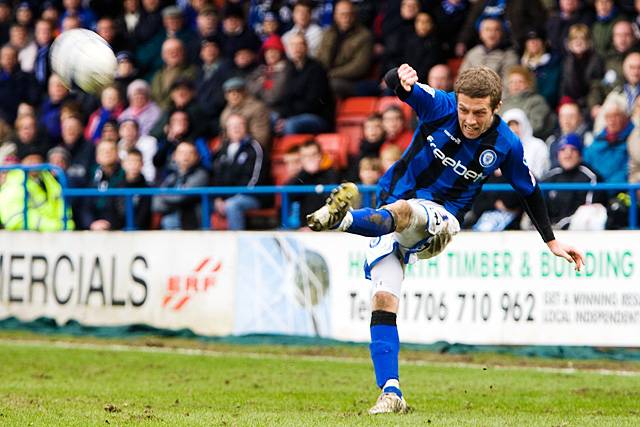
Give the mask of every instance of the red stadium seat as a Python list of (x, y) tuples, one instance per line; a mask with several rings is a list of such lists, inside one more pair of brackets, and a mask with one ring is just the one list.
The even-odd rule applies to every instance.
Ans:
[(361, 122), (371, 114), (375, 112), (377, 107), (378, 99), (377, 97), (352, 97), (344, 100), (338, 104), (337, 113), (337, 122)]
[(274, 139), (272, 148), (271, 152), (272, 156), (275, 155), (281, 155), (287, 152), (290, 148), (294, 146), (299, 145), (308, 140), (313, 138), (313, 134), (289, 134), (291, 135), (286, 135)]
[(452, 81), (455, 81), (459, 71), (463, 58), (450, 58), (447, 62), (448, 67), (450, 68)]
[(338, 134), (346, 136), (348, 139), (348, 154), (352, 156), (357, 156), (360, 150), (360, 144), (363, 136), (363, 132), (362, 125), (341, 124), (337, 124), (336, 129)]
[(333, 161), (333, 165), (338, 169), (345, 169), (348, 164), (348, 157), (349, 141), (347, 136), (335, 133), (330, 133), (326, 134), (320, 134), (316, 136), (316, 140), (322, 148), (323, 152), (329, 156)]

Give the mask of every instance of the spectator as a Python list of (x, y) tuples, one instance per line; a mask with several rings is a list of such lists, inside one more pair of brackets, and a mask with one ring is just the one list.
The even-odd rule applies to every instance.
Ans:
[(9, 41), (9, 28), (12, 22), (12, 14), (11, 5), (9, 1), (2, 1), (0, 4), (0, 47)]
[(171, 38), (178, 38), (183, 44), (185, 51), (186, 62), (193, 62), (197, 60), (199, 51), (198, 43), (199, 39), (197, 35), (185, 22), (183, 10), (176, 6), (168, 6), (162, 10), (163, 24), (165, 31), (165, 40)]
[[(26, 179), (28, 212), (27, 216), (28, 230), (43, 231), (58, 231), (64, 229), (63, 213), (65, 208), (61, 186), (56, 179), (48, 170), (28, 172)], [(7, 173), (0, 189), (0, 221), (6, 230), (21, 230), (25, 228), (24, 217), (23, 213), (25, 200), (24, 188), (25, 174), (19, 170), (12, 170)], [(34, 146), (22, 153), (21, 164), (26, 166), (44, 163), (44, 153)], [(72, 216), (71, 208), (67, 207), (67, 220), (66, 229), (73, 230), (75, 226)]]
[(460, 72), (472, 67), (484, 65), (492, 69), (506, 80), (506, 74), (509, 68), (518, 63), (518, 57), (513, 49), (504, 47), (503, 32), (502, 22), (498, 19), (492, 18), (487, 18), (481, 21), (479, 33), (480, 43), (468, 51), (465, 55), (460, 67)]
[(279, 36), (279, 30), (280, 24), (277, 15), (273, 12), (268, 12), (264, 14), (260, 27), (260, 28), (255, 30), (256, 34), (259, 36), (260, 40), (264, 42), (268, 38), (272, 36)]
[[(267, 159), (260, 144), (248, 134), (246, 120), (241, 114), (230, 114), (225, 123), (225, 137), (219, 150), (213, 156), (213, 175), (212, 186), (240, 186), (249, 188), (266, 183), (269, 169)], [(242, 230), (246, 228), (245, 214), (246, 210), (259, 208), (263, 203), (259, 197), (247, 194), (236, 194), (229, 197), (216, 197), (214, 201), (214, 208), (218, 214), (227, 218), (229, 230)]]
[(61, 120), (62, 146), (70, 152), (71, 158), (69, 167), (67, 171), (67, 175), (80, 185), (84, 185), (87, 181), (89, 172), (91, 171), (95, 161), (95, 151), (94, 144), (90, 143), (83, 139), (83, 124), (79, 116), (75, 115), (69, 115)]
[(450, 68), (444, 64), (437, 64), (432, 67), (429, 71), (427, 79), (427, 84), (435, 89), (443, 90), (449, 92), (453, 90), (453, 81)]
[(84, 132), (84, 138), (88, 141), (95, 143), (99, 140), (104, 124), (109, 120), (116, 120), (124, 110), (120, 98), (120, 94), (115, 86), (108, 86), (103, 89), (101, 95), (101, 107), (91, 114)]
[(250, 46), (239, 44), (236, 49), (232, 54), (232, 60), (231, 64), (232, 68), (232, 74), (235, 76), (247, 79), (258, 66), (258, 59), (257, 50)]
[(169, 94), (169, 103), (168, 108), (157, 121), (150, 133), (150, 135), (158, 139), (162, 137), (165, 125), (167, 124), (170, 114), (176, 110), (181, 110), (186, 112), (189, 116), (191, 127), (190, 132), (186, 137), (189, 139), (194, 139), (199, 137), (211, 135), (211, 127), (207, 122), (204, 113), (195, 98), (195, 87), (193, 81), (181, 78), (177, 78), (171, 86)]
[[(193, 230), (198, 228), (201, 222), (200, 197), (189, 195), (162, 195), (152, 198), (152, 212), (158, 213), (162, 215), (160, 226), (166, 230)], [(178, 144), (175, 150), (174, 157), (176, 168), (162, 181), (161, 188), (184, 188), (203, 187), (209, 184), (209, 176), (206, 170), (199, 165), (200, 161), (197, 148), (191, 143), (185, 141)]]
[(155, 182), (156, 171), (153, 162), (153, 158), (157, 150), (157, 139), (148, 135), (140, 135), (138, 123), (135, 119), (126, 119), (120, 122), (119, 131), (119, 138), (118, 145), (119, 157), (125, 167), (124, 161), (131, 150), (137, 150), (142, 157), (142, 174), (147, 182), (151, 183)]
[[(438, 30), (438, 36), (442, 42), (442, 47), (446, 58), (457, 56), (463, 56), (466, 50), (466, 46), (464, 42), (458, 43), (459, 48), (456, 52), (456, 45), (458, 41), (459, 35), (467, 16), (470, 3), (465, 0), (446, 0), (439, 2), (431, 2), (431, 6), (430, 11), (435, 20), (435, 25)], [(469, 46), (475, 45), (475, 41), (470, 41)]]
[(569, 102), (560, 106), (558, 110), (558, 118), (559, 126), (557, 130), (545, 141), (550, 150), (551, 167), (555, 167), (559, 166), (557, 161), (558, 157), (557, 153), (561, 138), (568, 134), (577, 134), (587, 147), (593, 140), (593, 136), (587, 124), (584, 120), (579, 107), (576, 103)]
[(629, 21), (621, 20), (615, 23), (613, 27), (612, 43), (613, 49), (611, 49), (605, 58), (605, 64), (603, 77), (600, 82), (594, 82), (592, 89), (589, 96), (589, 106), (592, 118), (596, 117), (599, 109), (607, 95), (614, 88), (623, 84), (623, 62), (628, 53), (632, 51), (637, 44), (637, 40), (634, 35), (632, 26)]
[(80, 19), (77, 15), (66, 15), (62, 20), (62, 32), (72, 30), (70, 29), (75, 29), (82, 28), (82, 23)]
[[(47, 153), (47, 162), (60, 168), (66, 174), (68, 187), (72, 188), (76, 188), (84, 186), (84, 182), (78, 182), (72, 177), (67, 174), (67, 171), (70, 165), (71, 156), (68, 150), (65, 147), (57, 146), (50, 149)], [(80, 205), (81, 199), (77, 198), (71, 198), (71, 207), (78, 206)], [(74, 210), (74, 218), (78, 216), (79, 210)], [(54, 176), (58, 176), (55, 170), (51, 172)]]
[(137, 40), (136, 41), (135, 31), (141, 17), (141, 9), (138, 0), (123, 0), (123, 13), (116, 18), (115, 25), (118, 33), (121, 34), (126, 41), (126, 43), (133, 47)]
[[(88, 187), (103, 190), (114, 188), (122, 187), (125, 180), (124, 172), (120, 165), (117, 148), (117, 142), (110, 140), (101, 140), (96, 147), (96, 165), (91, 169)], [(124, 224), (124, 220), (118, 207), (118, 202), (116, 198), (110, 197), (101, 197), (97, 198), (88, 198), (84, 200), (84, 206), (82, 210), (82, 223), (84, 228), (96, 231), (113, 230), (121, 229)]]
[(113, 19), (105, 16), (98, 20), (96, 26), (96, 31), (111, 47), (114, 53), (130, 49), (130, 46), (127, 41), (119, 32)]
[(32, 73), (34, 69), (34, 65), (38, 49), (36, 44), (29, 34), (28, 28), (20, 24), (13, 24), (10, 29), (10, 35), (9, 44), (13, 46), (18, 52), (18, 60), (21, 70), (27, 73)]
[(151, 100), (150, 95), (150, 87), (144, 80), (139, 79), (132, 82), (127, 89), (127, 97), (129, 101), (129, 107), (123, 111), (119, 118), (120, 120), (135, 119), (139, 125), (141, 135), (147, 135), (160, 117), (162, 112), (156, 103)]
[(271, 130), (270, 113), (265, 104), (246, 93), (246, 81), (238, 77), (233, 77), (224, 82), (223, 87), (227, 104), (220, 116), (220, 123), (224, 124), (232, 113), (237, 113), (242, 115), (246, 120), (250, 135), (264, 147), (269, 146), (271, 135)]
[[(300, 145), (294, 145), (285, 152), (283, 156), (283, 161), (285, 169), (285, 182), (290, 180), (301, 172), (302, 168), (300, 154)], [(277, 185), (284, 184), (283, 182), (276, 182)]]
[(558, 99), (558, 93), (560, 85), (562, 66), (561, 58), (553, 52), (547, 52), (545, 38), (541, 31), (531, 30), (527, 32), (524, 46), (525, 50), (521, 60), (521, 64), (529, 69), (535, 76), (535, 85), (539, 94), (543, 96), (548, 105), (553, 109), (557, 105)]
[(35, 29), (35, 41), (37, 49), (36, 56), (34, 63), (34, 75), (36, 80), (42, 89), (46, 87), (51, 71), (49, 59), (49, 51), (54, 38), (53, 29), (54, 31), (53, 24), (49, 21), (44, 19), (40, 19), (36, 22)]
[(583, 24), (589, 27), (593, 24), (594, 20), (593, 12), (583, 4), (582, 0), (559, 0), (559, 10), (550, 16), (546, 22), (547, 28), (547, 39), (552, 50), (565, 53), (565, 42), (570, 27), (575, 24)]
[(22, 1), (16, 6), (15, 11), (15, 19), (17, 23), (25, 27), (26, 29), (31, 30), (33, 27), (33, 22), (34, 16), (31, 4), (26, 1)]
[(196, 88), (196, 99), (206, 117), (206, 121), (211, 124), (211, 131), (215, 134), (219, 134), (219, 118), (221, 113), (225, 106), (225, 99), (224, 92), (222, 88), (224, 82), (230, 77), (231, 67), (230, 63), (225, 59), (221, 57), (220, 41), (215, 37), (208, 37), (203, 39), (201, 43), (200, 58), (202, 62), (195, 84)]
[(220, 33), (221, 45), (224, 50), (224, 56), (231, 57), (242, 47), (249, 49), (247, 50), (257, 51), (260, 46), (260, 40), (252, 30), (248, 28), (245, 24), (244, 14), (240, 6), (231, 3), (226, 5), (223, 11), (222, 32)]
[(151, 68), (150, 60), (154, 60), (145, 52), (148, 42), (155, 36), (163, 31), (163, 27), (162, 16), (160, 8), (160, 0), (142, 0), (139, 18), (134, 26), (133, 36), (134, 46), (137, 46), (136, 51), (136, 60), (142, 68), (141, 72), (145, 74), (149, 72)]
[[(383, 73), (392, 68), (397, 67), (404, 62), (408, 62), (405, 55), (406, 53), (405, 47), (409, 37), (416, 34), (414, 27), (416, 18), (420, 11), (420, 4), (418, 0), (401, 0), (399, 11), (387, 9), (387, 13), (394, 13), (400, 16), (393, 31), (385, 31), (382, 35), (383, 48), (382, 63), (382, 67)], [(427, 73), (417, 67), (413, 67), (420, 72)]]
[(259, 65), (247, 78), (247, 91), (252, 95), (266, 104), (270, 108), (279, 103), (284, 96), (286, 85), (291, 83), (286, 80), (286, 70), (285, 49), (279, 36), (273, 35), (266, 39), (263, 44), (261, 50), (264, 60), (264, 64)]
[[(544, 179), (544, 183), (585, 183), (596, 184), (599, 180), (597, 174), (587, 165), (582, 162), (582, 152), (583, 146), (580, 136), (574, 133), (570, 133), (562, 136), (558, 143), (557, 160), (558, 166), (550, 170)], [(572, 217), (580, 206), (596, 203), (606, 203), (601, 193), (590, 191), (554, 191), (545, 192), (551, 222), (555, 229), (567, 229), (571, 223)]]
[[(122, 159), (122, 165), (125, 175), (125, 179), (122, 183), (122, 187), (127, 188), (146, 188), (149, 186), (145, 178), (142, 173), (145, 167), (142, 153), (136, 148), (130, 148)], [(151, 196), (136, 196), (132, 198), (134, 217), (134, 227), (138, 230), (149, 230), (151, 223)], [(126, 216), (125, 211), (126, 207), (123, 199), (118, 199), (120, 215), (123, 219)]]
[[(520, 221), (522, 217), (522, 210), (520, 200), (516, 193), (507, 191), (505, 192), (484, 192), (477, 197), (471, 209), (465, 216), (464, 221), (465, 225), (472, 225), (473, 231), (481, 231), (485, 232), (490, 231), (515, 230), (520, 229)], [(486, 182), (492, 184), (506, 184), (507, 182), (502, 174), (500, 169), (496, 169)]]
[(106, 121), (102, 129), (100, 136), (100, 140), (107, 140), (115, 142), (119, 141), (119, 126), (117, 121), (113, 119), (109, 119), (111, 120)]
[(17, 145), (17, 153), (18, 157), (23, 157), (22, 155), (26, 150), (30, 150), (34, 147), (37, 147), (40, 152), (45, 153), (50, 148), (47, 139), (39, 132), (35, 116), (31, 114), (22, 114), (16, 119), (15, 126), (16, 136), (15, 141)]
[(614, 101), (603, 106), (604, 114), (605, 127), (601, 132), (596, 135), (592, 144), (586, 148), (584, 155), (584, 161), (588, 164), (593, 167), (595, 172), (602, 177), (603, 181), (609, 183), (626, 183), (628, 178), (628, 164), (629, 158), (627, 150), (627, 141), (634, 127), (625, 111), (625, 106), (618, 102)]
[(359, 183), (365, 185), (376, 185), (378, 181), (382, 175), (381, 170), (381, 164), (379, 158), (369, 157), (365, 157), (359, 160)]
[(501, 111), (506, 111), (513, 108), (519, 108), (524, 111), (531, 124), (533, 131), (533, 135), (540, 138), (546, 138), (552, 132), (554, 119), (552, 112), (543, 97), (535, 92), (533, 76), (526, 67), (519, 66), (514, 66), (508, 71), (507, 78), (507, 94), (501, 107)]
[(524, 111), (516, 108), (505, 111), (502, 115), (502, 119), (506, 122), (514, 133), (519, 137), (523, 147), (524, 153), (524, 157), (530, 170), (536, 178), (541, 179), (550, 167), (549, 150), (545, 143), (540, 139), (533, 136), (531, 125)]
[(202, 40), (209, 38), (216, 37), (218, 32), (218, 26), (219, 22), (218, 15), (214, 7), (205, 5), (205, 6), (201, 8), (197, 15), (196, 22), (196, 28), (197, 34), (201, 42)]
[[(623, 65), (623, 74), (624, 78), (621, 84), (613, 89), (607, 96), (604, 102), (606, 104), (614, 101), (626, 107), (625, 112), (630, 116), (635, 108), (636, 100), (640, 94), (640, 53), (636, 52), (630, 52), (625, 58)], [(604, 121), (602, 111), (595, 117), (594, 130), (596, 133), (602, 129), (604, 125)]]
[(83, 7), (81, 0), (63, 0), (64, 11), (61, 18), (63, 20), (70, 16), (76, 17), (79, 19), (80, 23), (83, 28), (91, 29), (95, 28), (96, 21), (96, 17), (92, 10), (88, 8)]
[(282, 41), (287, 51), (287, 55), (291, 58), (291, 52), (289, 51), (290, 39), (295, 35), (300, 34), (304, 35), (309, 52), (309, 56), (313, 57), (317, 56), (319, 47), (322, 39), (322, 28), (312, 20), (312, 5), (310, 1), (306, 0), (299, 0), (294, 4), (292, 16), (294, 26), (282, 36)]
[(274, 108), (276, 114), (279, 119), (276, 123), (276, 131), (286, 134), (305, 133), (318, 133), (327, 132), (332, 130), (335, 113), (334, 101), (326, 72), (320, 63), (307, 55), (306, 39), (301, 35), (295, 35), (289, 38), (290, 60), (286, 67), (284, 94)]
[(381, 148), (380, 153), (380, 157), (382, 168), (382, 174), (386, 173), (392, 165), (400, 159), (402, 155), (402, 150), (398, 146), (394, 145), (386, 145)]
[[(302, 144), (300, 148), (300, 156), (302, 169), (299, 174), (290, 180), (286, 185), (321, 185), (336, 184), (340, 181), (337, 172), (330, 167), (322, 167), (323, 163), (323, 155), (321, 147), (317, 141), (311, 139)], [(323, 206), (326, 198), (325, 194), (308, 193), (308, 194), (291, 195), (291, 201), (300, 203), (300, 224), (306, 224), (306, 216)]]
[[(474, 3), (469, 12), (459, 37), (460, 45), (456, 47), (457, 56), (461, 56), (465, 53), (463, 47), (467, 48), (477, 43), (476, 32), (484, 19), (490, 18), (499, 22), (503, 30), (508, 29), (504, 41), (521, 51), (524, 44), (528, 27), (539, 28), (544, 25), (546, 17), (545, 10), (540, 0), (513, 0), (507, 1), (481, 0)], [(448, 21), (445, 25), (451, 25)]]
[(334, 8), (334, 24), (324, 32), (317, 58), (327, 70), (331, 85), (336, 96), (342, 98), (356, 94), (355, 84), (360, 80), (364, 79), (369, 71), (372, 58), (373, 38), (371, 32), (357, 22), (353, 4), (348, 0), (338, 0)]
[(615, 5), (613, 0), (595, 0), (594, 3), (596, 14), (596, 19), (592, 27), (594, 47), (596, 53), (602, 57), (606, 56), (612, 47), (612, 29), (618, 15), (618, 10)]
[(115, 74), (114, 84), (118, 90), (121, 99), (126, 101), (127, 95), (127, 88), (134, 80), (138, 79), (138, 71), (136, 67), (132, 53), (128, 51), (121, 51), (116, 55), (117, 63), (116, 76)]
[(363, 136), (359, 148), (359, 154), (356, 160), (358, 161), (363, 158), (368, 157), (379, 157), (381, 149), (386, 139), (383, 123), (383, 116), (379, 113), (374, 113), (367, 118), (363, 124)]
[(184, 79), (194, 81), (197, 75), (197, 68), (193, 65), (189, 65), (186, 60), (184, 46), (182, 42), (178, 39), (171, 38), (166, 40), (162, 46), (162, 55), (163, 65), (162, 69), (156, 72), (151, 81), (151, 98), (162, 108), (167, 108), (170, 103), (169, 94), (172, 84), (179, 79)]
[(431, 68), (443, 60), (443, 55), (440, 47), (441, 43), (437, 37), (437, 32), (434, 26), (433, 18), (427, 13), (421, 12), (416, 16), (413, 31), (406, 34), (401, 43), (402, 49), (402, 61), (393, 66), (398, 66), (403, 62), (407, 63), (417, 70), (420, 81), (425, 81)]
[(406, 122), (402, 109), (396, 105), (392, 105), (387, 107), (382, 114), (382, 125), (386, 138), (383, 146), (392, 145), (398, 146), (403, 151), (408, 147), (414, 133), (404, 127)]
[(583, 24), (574, 24), (569, 29), (567, 43), (567, 51), (563, 63), (563, 69), (560, 90), (560, 96), (568, 98), (579, 105), (581, 109), (586, 110), (588, 105), (588, 98), (593, 97), (590, 94), (592, 90), (596, 91), (596, 95), (599, 99), (599, 80), (604, 76), (604, 62), (602, 58), (596, 54), (592, 46), (589, 28)]
[(4, 45), (0, 50), (0, 113), (7, 121), (11, 122), (15, 121), (18, 105), (23, 102), (34, 104), (38, 101), (38, 89), (35, 83), (33, 76), (20, 70), (16, 49), (10, 45)]

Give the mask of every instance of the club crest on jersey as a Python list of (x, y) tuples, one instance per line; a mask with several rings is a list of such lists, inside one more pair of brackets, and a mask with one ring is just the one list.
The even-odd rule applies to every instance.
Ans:
[(497, 159), (497, 155), (493, 150), (489, 149), (483, 151), (480, 155), (479, 160), (480, 165), (485, 168), (490, 167), (495, 163)]

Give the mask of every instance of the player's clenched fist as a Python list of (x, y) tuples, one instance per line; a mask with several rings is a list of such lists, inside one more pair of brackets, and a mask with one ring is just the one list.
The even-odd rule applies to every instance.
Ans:
[(416, 70), (411, 67), (407, 63), (401, 65), (398, 69), (398, 75), (401, 84), (403, 88), (407, 91), (411, 91), (411, 87), (418, 82), (418, 76)]

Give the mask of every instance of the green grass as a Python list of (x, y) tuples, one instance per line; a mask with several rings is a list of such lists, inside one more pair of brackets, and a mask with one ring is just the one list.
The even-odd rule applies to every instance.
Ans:
[[(73, 342), (68, 349), (52, 342), (18, 341), (5, 338), (0, 343), (0, 425), (172, 425), (322, 425), (388, 425), (481, 426), (494, 425), (529, 426), (627, 426), (638, 425), (640, 418), (640, 377), (637, 372), (629, 375), (603, 374), (592, 371), (544, 371), (530, 367), (496, 367), (490, 363), (460, 366), (438, 362), (405, 362), (401, 367), (403, 389), (413, 410), (409, 415), (369, 417), (365, 412), (377, 397), (372, 371), (364, 348), (353, 349), (346, 357), (309, 356), (294, 347), (290, 356), (280, 348), (256, 346), (249, 349), (229, 346), (192, 354), (165, 349), (99, 347), (114, 342), (95, 340), (85, 347)], [(624, 370), (637, 370), (637, 364), (623, 364)]]

